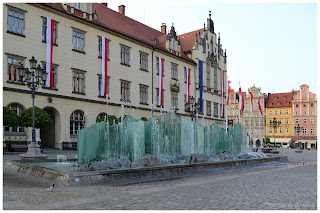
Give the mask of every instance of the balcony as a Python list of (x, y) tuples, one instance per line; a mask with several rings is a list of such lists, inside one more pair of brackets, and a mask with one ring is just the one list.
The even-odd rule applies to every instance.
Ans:
[(180, 82), (179, 84), (178, 80), (172, 79), (170, 81), (170, 88), (171, 92), (177, 92), (177, 94), (180, 90)]

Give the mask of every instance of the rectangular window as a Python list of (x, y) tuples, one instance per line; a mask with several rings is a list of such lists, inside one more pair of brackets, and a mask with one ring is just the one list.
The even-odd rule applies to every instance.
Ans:
[(272, 133), (272, 128), (269, 128), (269, 133)]
[(172, 92), (171, 95), (171, 102), (172, 108), (177, 109), (178, 109), (178, 93)]
[(311, 104), (311, 108), (312, 107), (315, 105), (313, 103), (309, 103)]
[(285, 110), (285, 115), (288, 115), (288, 110)]
[(287, 128), (285, 128), (285, 133), (288, 134), (289, 133), (289, 129)]
[[(101, 58), (102, 56), (102, 37), (100, 36), (98, 36), (98, 57)], [(108, 39), (108, 43), (107, 48), (108, 46), (107, 52), (108, 56), (108, 60), (110, 60), (110, 41), (112, 41)]]
[(280, 110), (280, 115), (283, 115), (283, 110)]
[(129, 102), (130, 100), (130, 82), (122, 80), (121, 81), (121, 91), (120, 95), (121, 95), (120, 101), (124, 101)]
[(206, 75), (207, 83), (206, 85), (209, 89), (210, 87), (210, 68), (209, 63), (206, 63), (206, 72), (207, 70)]
[(314, 134), (314, 129), (312, 129), (314, 128), (310, 129), (310, 134)]
[(289, 120), (287, 119), (285, 119), (285, 124), (289, 124)]
[(269, 115), (272, 115), (272, 111), (269, 111)]
[(311, 119), (311, 124), (314, 124), (314, 119)]
[(178, 80), (178, 64), (172, 63), (171, 64), (171, 78), (177, 80)]
[(207, 101), (207, 105), (205, 106), (207, 106), (207, 110), (206, 111), (208, 116), (211, 116), (211, 101)]
[(130, 47), (122, 45), (120, 45), (121, 59), (121, 64), (126, 65), (128, 65), (129, 67), (130, 63)]
[(303, 98), (306, 98), (306, 94), (303, 94)]
[(214, 107), (214, 117), (218, 117), (218, 103), (213, 103)]
[(140, 85), (140, 104), (148, 104), (148, 86), (144, 85)]
[[(46, 42), (47, 36), (47, 18), (41, 18), (43, 19), (42, 24), (42, 37), (43, 35), (42, 40), (44, 42)], [(57, 27), (57, 23), (56, 20), (54, 25), (53, 40), (53, 44), (57, 44), (57, 38), (56, 40), (57, 32), (56, 34), (57, 29), (56, 31)]]
[(306, 111), (303, 111), (303, 115), (306, 115)]
[(307, 132), (306, 128), (303, 128), (302, 133), (304, 134), (308, 133)]
[(280, 129), (280, 133), (283, 133), (283, 129), (281, 127)]
[(74, 93), (85, 94), (85, 71), (77, 70), (78, 69), (73, 69), (73, 88), (72, 92)]
[[(19, 127), (21, 126), (16, 127), (12, 127), (6, 126), (4, 128), (5, 134), (25, 134), (25, 127)], [(12, 110), (19, 116), (20, 116), (23, 110), (23, 108), (18, 104), (10, 104), (8, 107)]]
[(278, 131), (276, 127), (275, 129), (275, 133), (278, 133)]
[[(156, 74), (159, 75), (159, 57), (156, 57), (156, 72), (157, 70)], [(162, 73), (164, 77), (164, 66), (163, 68), (163, 73)], [(164, 59), (163, 61), (163, 67), (164, 65)]]
[(296, 115), (299, 115), (299, 111), (296, 111)]
[(24, 33), (24, 26), (25, 22), (24, 18), (25, 16), (25, 11), (18, 8), (14, 7), (8, 5), (8, 32), (17, 33), (15, 34), (23, 35)]
[(283, 120), (281, 119), (279, 120), (280, 124), (283, 124)]
[(20, 64), (24, 64), (24, 58), (22, 57), (10, 55), (8, 55), (8, 80), (9, 82), (20, 83), (21, 81), (19, 76), (18, 75), (18, 71), (17, 69)]
[(81, 3), (75, 3), (75, 9), (76, 9), (80, 10), (81, 8)]
[(140, 69), (143, 70), (147, 71), (148, 69), (148, 54), (146, 53), (140, 52)]
[(278, 115), (278, 111), (276, 109), (275, 111), (275, 115)]
[(307, 119), (304, 119), (303, 122), (303, 124), (307, 124)]
[[(98, 97), (104, 97), (106, 96), (101, 96), (101, 84), (102, 76), (100, 73), (98, 76), (98, 90), (99, 94), (98, 92)], [(110, 90), (109, 92), (110, 85), (109, 87), (110, 82), (110, 78), (108, 75), (107, 80), (107, 94), (110, 99)]]
[(297, 130), (295, 127), (295, 134), (299, 134), (298, 128)]
[(217, 72), (217, 67), (214, 67), (214, 89), (217, 90), (218, 86), (217, 88), (218, 82), (218, 78), (217, 74), (218, 70)]
[(314, 111), (311, 111), (311, 115), (314, 115)]
[[(58, 78), (57, 77), (57, 73), (58, 65), (54, 64), (52, 64), (52, 68), (53, 80), (53, 88), (45, 87), (42, 88), (53, 89), (57, 89), (57, 82)], [(46, 66), (46, 62), (42, 62), (42, 63), (44, 67)]]
[(304, 102), (303, 107), (306, 107), (306, 104)]
[(85, 41), (84, 43), (85, 36), (85, 32), (81, 30), (74, 28), (73, 29), (73, 50), (80, 52), (85, 52), (84, 45), (85, 47)]
[[(159, 97), (159, 88), (156, 88), (156, 95), (157, 101), (156, 99), (157, 103), (157, 106), (160, 106)], [(163, 89), (162, 93), (163, 105), (164, 103), (164, 91)]]
[(295, 119), (295, 124), (299, 124), (299, 120), (297, 119)]

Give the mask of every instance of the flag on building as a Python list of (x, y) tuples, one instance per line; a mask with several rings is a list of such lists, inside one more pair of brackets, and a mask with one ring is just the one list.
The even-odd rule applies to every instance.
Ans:
[(224, 70), (221, 69), (221, 98), (222, 96), (221, 104), (222, 102), (221, 107), (221, 117), (224, 117)]
[(102, 39), (102, 75), (101, 80), (100, 95), (104, 97), (106, 96), (108, 92), (107, 89), (107, 83), (108, 78), (107, 75), (107, 71), (108, 53), (108, 39), (104, 37), (100, 38)]
[(242, 92), (241, 87), (239, 87), (239, 110), (243, 110), (244, 104), (244, 102)]
[(231, 87), (230, 86), (231, 82), (232, 81), (228, 80), (228, 95), (226, 105), (230, 104), (229, 103), (229, 100), (231, 92)]
[(250, 97), (250, 111), (252, 114), (253, 110), (253, 95), (251, 91), (249, 89)]
[(47, 87), (54, 87), (53, 75), (52, 68), (52, 56), (53, 46), (54, 34), (54, 30), (55, 20), (51, 19), (52, 18), (47, 17), (47, 21), (46, 38), (46, 45), (47, 43), (46, 52), (46, 67), (47, 77), (45, 85)]
[(259, 94), (258, 102), (260, 117), (263, 113), (262, 112), (261, 99), (261, 94)]
[(163, 106), (163, 69), (164, 71), (163, 63), (164, 65), (163, 61), (164, 59), (159, 57), (159, 93), (158, 100), (159, 106)]
[(202, 95), (203, 91), (203, 63), (200, 59), (199, 62), (199, 85), (200, 89), (199, 87), (200, 91), (200, 107), (199, 112), (201, 112), (202, 114), (203, 110), (203, 96), (202, 98), (203, 94)]
[(186, 78), (187, 82), (187, 86), (186, 97), (186, 102), (188, 103), (190, 99), (190, 68), (186, 67), (186, 76), (187, 80)]

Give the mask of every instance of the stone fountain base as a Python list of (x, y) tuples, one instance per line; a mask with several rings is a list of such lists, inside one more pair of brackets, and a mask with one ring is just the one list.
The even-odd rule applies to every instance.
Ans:
[[(133, 168), (114, 170), (80, 172), (64, 172), (39, 166), (30, 165), (28, 161), (15, 160), (9, 161), (4, 168), (30, 175), (53, 180), (62, 184), (70, 185), (103, 183), (108, 184), (129, 184), (150, 181), (155, 181), (159, 180), (180, 178), (184, 176), (188, 176), (200, 172), (211, 171), (226, 168), (241, 167), (245, 167), (257, 165), (265, 163), (276, 162), (287, 162), (288, 160), (286, 156), (273, 156), (271, 157), (254, 159), (236, 160), (232, 160), (220, 162), (200, 163), (193, 164), (173, 165), (144, 168)], [(51, 161), (49, 159), (45, 162)], [(51, 160), (52, 163), (55, 160)]]

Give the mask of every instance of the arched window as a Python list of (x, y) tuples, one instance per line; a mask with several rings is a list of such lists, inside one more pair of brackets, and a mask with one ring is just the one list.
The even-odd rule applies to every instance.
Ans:
[(106, 115), (107, 117), (107, 114), (105, 113), (101, 113), (97, 116), (96, 121), (97, 121), (101, 118), (105, 118)]
[(77, 131), (83, 129), (84, 127), (84, 113), (82, 111), (78, 110), (77, 110), (73, 112), (70, 117), (70, 134), (71, 136), (75, 136), (77, 135)]
[[(20, 127), (5, 127), (5, 133), (13, 134), (17, 133), (18, 134), (23, 134), (25, 133), (25, 129), (26, 128), (18, 126)], [(25, 108), (21, 105), (16, 103), (14, 103), (7, 106), (14, 111), (17, 115), (21, 115), (21, 114), (24, 109)]]

